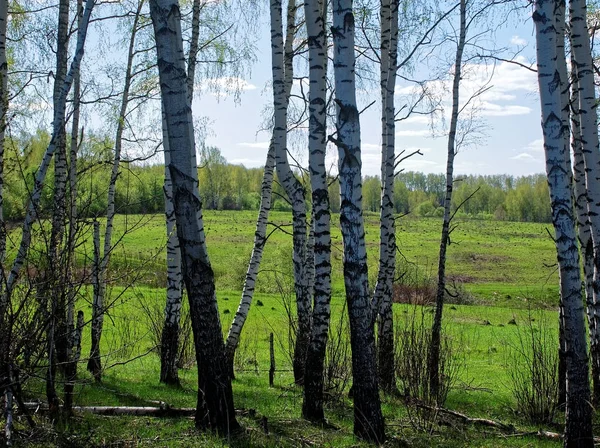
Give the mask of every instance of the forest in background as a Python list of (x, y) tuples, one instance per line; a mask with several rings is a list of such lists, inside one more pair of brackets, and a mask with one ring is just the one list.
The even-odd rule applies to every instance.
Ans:
[[(487, 219), (526, 222), (550, 222), (551, 216), (549, 196), (546, 176), (540, 173), (522, 177), (505, 174), (456, 176), (453, 206), (461, 208), (456, 216), (478, 219)], [(214, 210), (259, 210), (263, 167), (251, 168), (229, 163), (216, 147), (204, 147), (200, 149), (199, 179), (204, 208)], [(37, 134), (8, 139), (5, 155), (6, 191), (4, 201), (5, 218), (11, 221), (23, 219), (35, 173), (50, 138), (46, 132), (40, 130)], [(113, 141), (107, 136), (90, 135), (83, 143), (79, 160), (80, 182), (78, 194), (80, 215), (90, 218), (106, 215), (108, 186), (111, 172)], [(164, 213), (163, 179), (165, 165), (138, 161), (123, 161), (120, 181), (116, 187), (115, 206), (118, 213)], [(394, 209), (396, 214), (410, 214), (422, 217), (442, 217), (445, 188), (445, 175), (410, 171), (397, 173), (394, 188)], [(365, 176), (363, 180), (363, 211), (380, 212), (381, 184), (379, 176)], [(335, 176), (329, 176), (329, 192), (332, 213), (340, 213), (339, 182)], [(290, 211), (291, 207), (280, 184), (275, 181), (273, 211)], [(54, 175), (52, 166), (49, 173), (50, 179), (42, 194), (41, 208), (49, 214), (53, 206), (52, 180)], [(308, 183), (308, 175), (302, 178)]]

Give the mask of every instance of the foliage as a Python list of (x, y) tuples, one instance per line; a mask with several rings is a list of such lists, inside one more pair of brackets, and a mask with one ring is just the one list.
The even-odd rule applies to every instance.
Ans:
[(440, 349), (439, 371), (441, 380), (437, 396), (432, 396), (429, 390), (429, 375), (428, 364), (431, 334), (431, 323), (425, 307), (412, 305), (405, 316), (402, 323), (397, 328), (395, 337), (396, 359), (396, 374), (401, 386), (400, 390), (404, 395), (407, 405), (415, 418), (414, 422), (420, 427), (429, 419), (429, 410), (419, 406), (423, 404), (427, 406), (442, 407), (447, 399), (449, 391), (457, 381), (464, 360), (461, 360), (459, 351), (454, 341), (446, 334), (442, 336), (442, 343)]
[(511, 351), (508, 358), (509, 372), (512, 387), (512, 391), (517, 403), (517, 412), (521, 413), (534, 424), (546, 424), (554, 422), (558, 412), (558, 393), (559, 389), (558, 366), (558, 343), (555, 325), (551, 324), (543, 313), (534, 312), (530, 308), (527, 314), (520, 319), (515, 341), (510, 342)]

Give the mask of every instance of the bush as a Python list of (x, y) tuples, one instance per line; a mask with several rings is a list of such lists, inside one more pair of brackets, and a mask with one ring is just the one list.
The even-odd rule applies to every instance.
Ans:
[(440, 379), (440, 386), (437, 396), (432, 396), (429, 389), (429, 374), (428, 361), (430, 353), (431, 339), (431, 319), (426, 317), (426, 308), (419, 306), (413, 306), (405, 315), (404, 322), (399, 325), (395, 335), (395, 357), (396, 375), (400, 384), (400, 390), (404, 395), (411, 422), (418, 429), (430, 429), (435, 416), (431, 409), (444, 406), (449, 391), (455, 383), (464, 362), (458, 355), (458, 351), (453, 341), (447, 335), (442, 334), (439, 371)]
[(517, 404), (517, 411), (522, 414), (530, 421), (535, 424), (546, 424), (554, 422), (559, 407), (558, 398), (559, 385), (558, 368), (558, 342), (556, 333), (542, 311), (534, 314), (529, 309), (527, 318), (521, 319), (523, 326), (518, 326), (516, 331), (517, 341), (510, 344), (509, 367), (509, 373), (512, 385), (512, 392)]

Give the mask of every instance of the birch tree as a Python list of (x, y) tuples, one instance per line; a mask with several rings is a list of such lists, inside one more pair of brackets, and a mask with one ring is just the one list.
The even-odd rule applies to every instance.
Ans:
[(438, 272), (438, 282), (436, 294), (436, 303), (431, 338), (428, 365), (430, 395), (433, 399), (438, 400), (440, 385), (439, 364), (440, 360), (441, 330), (443, 308), (445, 291), (445, 274), (446, 254), (450, 232), (450, 216), (453, 186), (454, 159), (456, 152), (456, 143), (459, 108), (459, 92), (460, 86), (463, 54), (466, 38), (467, 24), (466, 13), (467, 7), (466, 0), (460, 0), (460, 28), (455, 59), (452, 90), (452, 105), (450, 125), (447, 144), (446, 189), (444, 201), (444, 213), (439, 253)]
[(297, 327), (293, 361), (294, 379), (297, 384), (303, 384), (304, 370), (308, 344), (310, 337), (310, 299), (306, 271), (307, 223), (306, 214), (305, 191), (301, 182), (296, 178), (289, 165), (287, 154), (287, 115), (293, 76), (293, 44), (296, 26), (296, 5), (295, 0), (288, 0), (285, 42), (283, 36), (281, 0), (271, 0), (270, 6), (271, 24), (271, 36), (274, 115), (273, 144), (275, 148), (276, 169), (278, 177), (291, 203), (293, 220), (293, 255), (294, 277), (298, 322)]
[(239, 344), (241, 334), (249, 312), (252, 301), (259, 269), (264, 249), (267, 239), (267, 232), (268, 217), (271, 206), (272, 198), (272, 187), (275, 164), (274, 146), (271, 142), (268, 149), (261, 188), (261, 198), (258, 217), (256, 225), (253, 248), (245, 277), (240, 303), (228, 332), (225, 344), (225, 354), (227, 367), (232, 378), (234, 377), (233, 367), (235, 352)]
[(21, 241), (6, 282), (1, 301), (7, 303), (17, 282), (31, 244), (32, 228), (33, 224), (37, 218), (39, 203), (47, 172), (55, 152), (60, 130), (60, 123), (64, 122), (64, 117), (66, 113), (66, 101), (75, 75), (79, 70), (84, 51), (86, 36), (91, 13), (95, 4), (94, 0), (86, 0), (85, 7), (80, 27), (78, 28), (76, 50), (68, 72), (61, 87), (60, 96), (57, 102), (58, 106), (53, 123), (53, 130), (50, 142), (44, 153), (42, 160), (35, 176), (34, 183), (22, 228)]
[(322, 0), (305, 1), (304, 7), (309, 53), (309, 167), (312, 195), (312, 225), (311, 238), (314, 242), (313, 247), (313, 256), (307, 258), (307, 265), (314, 265), (314, 279), (312, 316), (312, 329), (307, 351), (304, 378), (304, 391), (302, 413), (304, 418), (315, 421), (324, 421), (323, 400), (323, 372), (330, 318), (331, 280), (331, 261), (330, 210), (326, 167), (325, 160), (327, 140), (326, 135), (327, 104), (326, 89), (327, 63), (326, 2)]
[[(593, 293), (593, 326), (597, 328), (600, 322), (600, 203), (600, 159), (594, 79), (591, 50), (586, 19), (586, 1), (575, 0), (570, 3), (570, 36), (572, 56), (572, 73), (579, 86), (579, 99), (578, 103), (580, 138), (585, 169), (587, 197), (587, 206), (593, 244), (594, 270)], [(600, 371), (600, 341), (592, 338), (591, 345), (592, 370), (595, 374)], [(600, 385), (595, 375), (593, 399), (596, 404), (600, 401)]]
[[(579, 86), (575, 78), (571, 83), (571, 105), (572, 111), (570, 115), (571, 123), (571, 148), (573, 156), (573, 172), (575, 207), (577, 215), (577, 232), (583, 263), (584, 284), (585, 284), (586, 311), (590, 341), (592, 347), (599, 339), (596, 323), (593, 286), (594, 270), (594, 258), (592, 237), (587, 205), (588, 203), (586, 185), (585, 164), (581, 144), (581, 136), (579, 118)], [(565, 384), (560, 384), (559, 395), (559, 403), (565, 403), (566, 397), (566, 374), (564, 370), (566, 366), (559, 365), (559, 381), (565, 380)], [(598, 387), (597, 383), (599, 374), (597, 366), (592, 361), (591, 372), (594, 388)], [(565, 347), (561, 345), (560, 349), (564, 356)], [(561, 303), (561, 311), (564, 305)], [(591, 348), (591, 353), (595, 352)]]
[[(78, 290), (74, 287), (74, 262), (78, 231), (77, 214), (77, 162), (79, 142), (78, 136), (79, 132), (81, 93), (81, 72), (79, 71), (74, 75), (72, 100), (73, 106), (68, 170), (69, 190), (69, 210), (68, 217), (69, 227), (67, 235), (67, 268), (66, 279), (69, 286), (67, 293), (67, 309), (66, 324), (67, 338), (64, 392), (64, 407), (67, 413), (71, 412), (74, 388), (77, 372), (76, 350), (81, 337), (79, 325), (75, 326), (75, 304)], [(78, 28), (81, 24), (83, 9), (83, 0), (77, 0), (76, 15)]]
[(100, 259), (97, 263), (97, 277), (98, 287), (94, 289), (92, 323), (92, 341), (87, 368), (99, 382), (102, 373), (100, 344), (102, 334), (103, 322), (103, 315), (105, 311), (105, 307), (107, 276), (111, 253), (113, 249), (112, 238), (114, 227), (114, 218), (116, 213), (115, 200), (117, 181), (120, 175), (123, 134), (125, 128), (132, 80), (133, 61), (135, 54), (135, 44), (141, 10), (144, 2), (139, 0), (134, 16), (130, 40), (129, 42), (124, 84), (116, 129), (114, 152), (108, 189), (106, 226), (104, 232), (103, 249)]
[(395, 391), (394, 346), (393, 315), (392, 309), (393, 281), (395, 273), (395, 264), (396, 242), (394, 212), (394, 184), (396, 157), (395, 152), (395, 112), (394, 97), (397, 71), (398, 37), (398, 0), (381, 0), (380, 7), (381, 39), (380, 62), (380, 83), (382, 106), (382, 154), (381, 171), (382, 187), (380, 207), (380, 247), (379, 270), (373, 300), (375, 307), (374, 312), (378, 319), (378, 374), (381, 387), (387, 392)]
[(338, 149), (338, 167), (342, 202), (340, 212), (340, 222), (344, 248), (344, 279), (350, 324), (352, 355), (354, 406), (354, 432), (358, 437), (381, 444), (385, 437), (384, 426), (380, 402), (375, 359), (375, 343), (368, 283), (368, 273), (362, 205), (361, 160), (359, 114), (356, 104), (354, 38), (355, 29), (352, 0), (333, 0), (333, 24), (332, 29), (334, 48), (335, 101), (337, 106), (336, 137), (332, 138)]
[[(559, 269), (560, 287), (561, 297), (564, 309), (563, 319), (566, 355), (566, 377), (567, 381), (566, 414), (564, 447), (593, 447), (592, 426), (592, 413), (588, 375), (588, 359), (586, 347), (585, 330), (579, 259), (573, 212), (571, 176), (567, 169), (568, 147), (565, 142), (561, 100), (560, 79), (557, 63), (557, 36), (555, 16), (557, 0), (536, 0), (533, 15), (536, 31), (536, 47), (538, 80), (542, 110), (542, 126), (546, 164)], [(575, 19), (572, 11), (571, 20)], [(578, 32), (572, 28), (571, 33)]]
[(177, 234), (179, 239), (182, 259), (182, 272), (190, 305), (198, 371), (198, 401), (195, 420), (197, 428), (210, 429), (226, 435), (239, 426), (236, 420), (230, 379), (225, 364), (224, 347), (215, 290), (214, 275), (207, 252), (200, 199), (191, 156), (195, 149), (193, 122), (188, 94), (179, 6), (177, 0), (151, 0), (150, 8), (156, 42), (158, 66), (162, 100), (168, 133), (168, 142), (170, 153), (170, 171), (173, 187)]
[[(1, 280), (0, 285), (4, 285), (5, 280), (4, 267), (6, 252), (6, 227), (5, 227), (3, 206), (4, 200), (4, 160), (5, 134), (7, 121), (8, 99), (8, 68), (6, 52), (6, 42), (8, 15), (8, 0), (0, 0), (0, 265), (2, 268)], [(10, 382), (8, 376), (9, 354), (9, 335), (7, 330), (8, 322), (7, 314), (8, 308), (8, 301), (6, 296), (2, 292), (2, 286), (0, 286), (0, 395), (4, 393), (5, 388)]]
[[(233, 45), (223, 38), (234, 28), (239, 28), (240, 24), (231, 19), (225, 3), (219, 3), (226, 8), (217, 11), (217, 15), (210, 15), (207, 10), (214, 6), (216, 8), (217, 3), (208, 1), (194, 0), (192, 6), (192, 13), (189, 52), (187, 58), (187, 85), (190, 104), (192, 104), (194, 96), (194, 86), (197, 78), (198, 56), (201, 52), (210, 53), (211, 49), (218, 54), (206, 57), (202, 63), (204, 67), (214, 67), (214, 73), (209, 70), (205, 70), (204, 76), (213, 76), (222, 75), (226, 67), (230, 67), (234, 75), (253, 52), (246, 53), (250, 44), (236, 41)], [(161, 381), (170, 384), (178, 384), (177, 353), (182, 296), (180, 250), (175, 229), (175, 218), (172, 201), (173, 197), (168, 158), (169, 157), (168, 140), (165, 136), (166, 126), (163, 120), (163, 146), (165, 157), (165, 213), (167, 225), (167, 299), (165, 309), (165, 318), (161, 340)], [(206, 27), (209, 31), (205, 36), (206, 40), (201, 42), (202, 37), (200, 24), (203, 18), (212, 24)], [(196, 149), (190, 156), (194, 167), (193, 175), (198, 178)], [(221, 62), (224, 54), (230, 54), (232, 61)], [(208, 19), (202, 15), (209, 15)], [(224, 21), (221, 17), (228, 17)], [(232, 31), (232, 35), (238, 34)]]

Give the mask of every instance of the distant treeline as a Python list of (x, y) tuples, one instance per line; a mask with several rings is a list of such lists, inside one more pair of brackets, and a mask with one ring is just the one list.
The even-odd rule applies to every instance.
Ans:
[[(544, 222), (550, 222), (550, 208), (547, 184), (544, 174), (520, 177), (505, 175), (471, 176), (458, 177), (454, 184), (453, 202), (455, 208), (461, 205), (458, 215), (481, 219)], [(246, 210), (259, 209), (262, 168), (246, 168), (241, 165), (229, 164), (216, 147), (205, 147), (201, 152), (199, 162), (199, 180), (204, 209)], [(23, 218), (29, 192), (33, 184), (33, 177), (50, 138), (44, 131), (23, 139), (8, 139), (5, 152), (4, 216), (9, 220), (18, 220)], [(77, 171), (79, 175), (77, 196), (80, 216), (88, 218), (105, 215), (113, 145), (109, 139), (88, 135), (80, 151)], [(163, 183), (164, 165), (123, 162), (116, 190), (116, 208), (119, 213), (162, 213), (164, 209)], [(396, 178), (394, 197), (395, 211), (400, 214), (410, 213), (419, 216), (441, 216), (446, 177), (442, 174), (425, 174), (418, 172), (401, 172)], [(378, 212), (381, 191), (379, 176), (365, 176), (363, 183), (363, 206), (366, 211)], [(289, 211), (290, 207), (281, 185), (275, 182), (272, 209)], [(41, 213), (51, 209), (53, 173), (50, 169), (41, 203)], [(329, 191), (332, 212), (339, 212), (339, 183), (331, 177)]]

